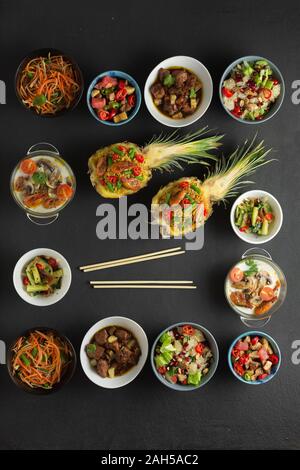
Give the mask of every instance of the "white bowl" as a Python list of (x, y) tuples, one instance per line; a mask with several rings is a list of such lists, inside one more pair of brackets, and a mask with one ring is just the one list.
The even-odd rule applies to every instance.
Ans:
[[(148, 352), (148, 339), (142, 327), (134, 321), (128, 318), (120, 316), (113, 316), (101, 320), (94, 324), (88, 331), (84, 337), (81, 345), (80, 354), (80, 360), (84, 372), (91, 381), (95, 384), (102, 387), (112, 389), (121, 387), (127, 385), (136, 378), (143, 368), (147, 358)], [(124, 328), (131, 332), (136, 338), (141, 350), (141, 355), (139, 359), (138, 364), (133, 367), (126, 373), (120, 376), (112, 378), (103, 378), (97, 374), (96, 370), (91, 365), (85, 349), (87, 344), (89, 344), (95, 333), (103, 328), (114, 325), (119, 326)]]
[[(155, 119), (162, 124), (172, 127), (184, 127), (193, 123), (202, 117), (207, 110), (211, 102), (213, 93), (213, 84), (211, 76), (206, 67), (199, 61), (191, 57), (185, 56), (174, 56), (163, 61), (156, 66), (149, 75), (145, 84), (144, 95), (145, 102), (148, 110)], [(196, 111), (191, 115), (181, 119), (173, 119), (162, 114), (155, 105), (150, 90), (150, 88), (157, 79), (159, 68), (169, 68), (171, 67), (182, 67), (187, 69), (194, 73), (202, 81), (202, 99)]]
[[(54, 250), (46, 248), (38, 248), (25, 253), (19, 260), (14, 268), (13, 279), (14, 286), (17, 292), (22, 299), (30, 304), (37, 306), (47, 306), (52, 305), (61, 300), (66, 294), (70, 288), (72, 277), (71, 269), (66, 259), (61, 254)], [(62, 280), (61, 288), (57, 290), (51, 295), (49, 297), (37, 296), (31, 296), (27, 293), (22, 280), (22, 271), (27, 264), (37, 256), (41, 256), (42, 255), (52, 257), (57, 260), (64, 273)]]
[[(238, 237), (244, 241), (251, 244), (262, 244), (267, 242), (274, 238), (280, 230), (282, 225), (283, 219), (283, 214), (282, 209), (278, 201), (274, 196), (267, 192), (262, 190), (250, 190), (240, 195), (235, 201), (231, 209), (230, 216), (230, 220), (232, 228)], [(251, 198), (262, 198), (266, 197), (272, 208), (274, 216), (274, 220), (270, 226), (268, 235), (264, 236), (254, 234), (250, 233), (241, 232), (235, 224), (234, 219), (235, 210), (238, 204), (240, 204), (244, 199)]]

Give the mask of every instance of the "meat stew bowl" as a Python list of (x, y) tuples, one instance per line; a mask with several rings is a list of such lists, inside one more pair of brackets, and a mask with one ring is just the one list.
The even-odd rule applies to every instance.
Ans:
[[(148, 354), (148, 339), (142, 327), (134, 321), (126, 317), (118, 316), (112, 316), (101, 320), (94, 324), (87, 332), (83, 339), (80, 350), (80, 359), (83, 370), (87, 377), (95, 384), (101, 387), (111, 389), (123, 387), (133, 381), (138, 375), (144, 367)], [(105, 328), (113, 327), (111, 326), (116, 326), (124, 329), (130, 332), (137, 342), (141, 352), (137, 364), (133, 366), (127, 371), (121, 375), (117, 375), (112, 378), (108, 377), (102, 378), (97, 372), (95, 368), (91, 365), (90, 360), (87, 354), (87, 345), (90, 344), (96, 333)]]

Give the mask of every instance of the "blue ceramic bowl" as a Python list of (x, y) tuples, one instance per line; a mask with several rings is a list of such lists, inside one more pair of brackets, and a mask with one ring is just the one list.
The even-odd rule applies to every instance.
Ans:
[[(252, 385), (259, 385), (264, 384), (270, 381), (277, 373), (280, 367), (281, 363), (281, 353), (278, 345), (274, 339), (269, 335), (263, 332), (253, 330), (255, 331), (249, 331), (245, 332), (237, 337), (232, 343), (229, 349), (228, 354), (228, 361), (229, 367), (234, 376), (240, 381), (247, 384)], [(274, 353), (278, 356), (279, 360), (278, 364), (272, 367), (272, 373), (266, 378), (262, 380), (250, 381), (245, 380), (245, 379), (237, 374), (234, 369), (232, 364), (231, 357), (231, 353), (233, 348), (237, 342), (241, 339), (247, 336), (260, 336), (264, 337), (269, 341)]]
[[(171, 325), (160, 333), (155, 340), (152, 347), (151, 352), (150, 358), (153, 371), (155, 375), (161, 383), (170, 388), (174, 390), (184, 392), (188, 391), (192, 391), (201, 387), (208, 383), (215, 373), (218, 366), (219, 358), (219, 352), (217, 343), (214, 337), (207, 329), (200, 325), (192, 322), (182, 322)], [(210, 367), (209, 371), (202, 379), (198, 386), (173, 384), (167, 380), (157, 371), (154, 360), (155, 351), (157, 343), (162, 335), (166, 332), (171, 330), (176, 327), (184, 325), (190, 325), (202, 331), (211, 349), (213, 356), (213, 361)]]
[[(256, 125), (265, 122), (273, 117), (277, 113), (281, 106), (283, 102), (285, 93), (285, 85), (283, 77), (280, 71), (275, 64), (270, 61), (270, 60), (260, 56), (253, 55), (249, 55), (240, 58), (231, 63), (226, 69), (221, 78), (219, 86), (219, 95), (222, 106), (229, 116), (239, 122), (247, 124), (252, 124)], [(222, 86), (225, 79), (229, 78), (231, 72), (234, 67), (244, 61), (251, 62), (258, 60), (266, 60), (269, 64), (273, 72), (273, 76), (278, 80), (281, 85), (281, 93), (266, 115), (262, 120), (256, 120), (254, 121), (242, 119), (234, 115), (224, 106), (222, 94)]]
[[(139, 110), (141, 105), (141, 92), (139, 86), (135, 80), (131, 76), (124, 72), (120, 71), (112, 70), (114, 71), (107, 71), (100, 74), (95, 77), (89, 86), (87, 93), (87, 105), (90, 112), (95, 119), (99, 122), (106, 125), (111, 126), (115, 126), (115, 127), (123, 125), (131, 121), (135, 117)], [(113, 77), (119, 78), (120, 79), (127, 80), (129, 84), (135, 87), (136, 99), (136, 103), (134, 109), (130, 111), (129, 115), (127, 120), (121, 121), (119, 123), (115, 123), (112, 121), (104, 121), (99, 118), (94, 110), (91, 105), (91, 93), (95, 86), (103, 77), (107, 75)]]

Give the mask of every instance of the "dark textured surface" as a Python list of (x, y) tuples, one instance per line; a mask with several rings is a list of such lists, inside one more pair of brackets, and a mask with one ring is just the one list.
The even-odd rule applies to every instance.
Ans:
[[(18, 390), (11, 381), (4, 366), (0, 366), (0, 447), (4, 449), (53, 448), (83, 449), (194, 448), (300, 448), (300, 401), (299, 384), (300, 368), (291, 363), (291, 342), (299, 337), (299, 199), (299, 108), (291, 103), (291, 82), (300, 77), (299, 53), (300, 7), (289, 9), (287, 2), (270, 7), (254, 1), (247, 3), (209, 1), (205, 7), (198, 1), (130, 2), (84, 2), (73, 4), (52, 0), (52, 2), (0, 2), (0, 39), (1, 49), (0, 78), (7, 82), (7, 105), (0, 106), (1, 140), (0, 202), (1, 232), (1, 299), (0, 338), (10, 342), (24, 329), (39, 324), (60, 329), (69, 336), (78, 351), (81, 340), (88, 328), (100, 318), (111, 315), (125, 314), (139, 322), (148, 334), (150, 345), (160, 330), (177, 321), (193, 321), (201, 323), (212, 331), (220, 345), (220, 364), (214, 379), (205, 387), (193, 393), (174, 393), (156, 381), (148, 362), (138, 379), (123, 389), (111, 391), (98, 388), (85, 377), (79, 365), (72, 382), (58, 393), (48, 397), (30, 396)], [(257, 54), (268, 57), (278, 65), (286, 79), (287, 93), (282, 108), (276, 117), (257, 128), (260, 137), (277, 150), (278, 162), (260, 170), (255, 177), (256, 187), (272, 192), (281, 202), (284, 212), (284, 224), (279, 236), (265, 246), (287, 275), (289, 290), (287, 301), (265, 330), (277, 339), (283, 353), (283, 364), (277, 377), (266, 386), (256, 387), (245, 386), (233, 378), (226, 364), (227, 349), (233, 338), (244, 330), (242, 322), (227, 308), (223, 294), (223, 279), (228, 269), (248, 247), (233, 234), (229, 222), (229, 208), (218, 207), (206, 227), (205, 249), (186, 256), (99, 273), (98, 278), (193, 278), (200, 288), (195, 292), (123, 291), (93, 292), (87, 287), (86, 278), (75, 269), (79, 264), (166, 248), (173, 243), (166, 241), (99, 241), (96, 236), (96, 208), (101, 201), (90, 185), (87, 175), (87, 158), (98, 147), (124, 139), (142, 143), (163, 129), (149, 114), (143, 105), (137, 117), (129, 125), (113, 129), (100, 125), (89, 115), (84, 99), (74, 113), (54, 120), (39, 119), (22, 108), (14, 95), (13, 82), (15, 70), (20, 60), (27, 52), (40, 47), (59, 48), (73, 55), (82, 68), (86, 84), (98, 73), (109, 68), (123, 70), (133, 75), (142, 87), (149, 72), (160, 60), (173, 55), (184, 54), (199, 58), (211, 71), (216, 92), (210, 110), (196, 126), (207, 125), (226, 133), (224, 149), (227, 153), (243, 140), (253, 135), (253, 127), (237, 123), (222, 110), (217, 95), (218, 81), (225, 67), (236, 58), (248, 54)], [(40, 141), (49, 141), (57, 145), (76, 173), (78, 180), (78, 190), (74, 201), (62, 214), (60, 220), (48, 228), (34, 227), (15, 204), (9, 193), (9, 176), (14, 165), (30, 145)], [(25, 251), (44, 245), (62, 252), (73, 267), (73, 283), (69, 293), (61, 303), (46, 309), (32, 307), (17, 296), (12, 285), (12, 271), (15, 263)], [(152, 195), (170, 177), (155, 175), (149, 187), (130, 199), (130, 203), (149, 202)], [(186, 169), (186, 174), (201, 174), (201, 168)]]

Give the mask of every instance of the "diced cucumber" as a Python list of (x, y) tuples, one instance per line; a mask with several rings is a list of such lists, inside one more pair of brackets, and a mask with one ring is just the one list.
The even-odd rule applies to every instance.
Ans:
[(57, 279), (62, 277), (63, 275), (63, 269), (59, 269), (55, 271), (53, 271), (53, 277)]
[(40, 284), (41, 282), (41, 278), (39, 272), (39, 271), (36, 266), (33, 266), (31, 271), (34, 279), (35, 284)]
[(47, 285), (38, 284), (36, 285), (28, 285), (26, 288), (27, 292), (29, 293), (33, 293), (44, 292), (49, 290), (49, 286)]
[(254, 226), (255, 226), (258, 215), (259, 209), (258, 211), (258, 207), (253, 207), (252, 215), (251, 220), (251, 225)]
[(268, 235), (269, 228), (269, 224), (267, 220), (265, 219), (263, 222), (261, 229), (261, 235), (265, 235), (264, 236)]
[(26, 269), (26, 274), (28, 278), (31, 285), (35, 285), (35, 282), (32, 274), (31, 271), (30, 267), (28, 266)]
[(259, 66), (267, 66), (268, 64), (269, 63), (265, 60), (257, 60), (255, 64)]

